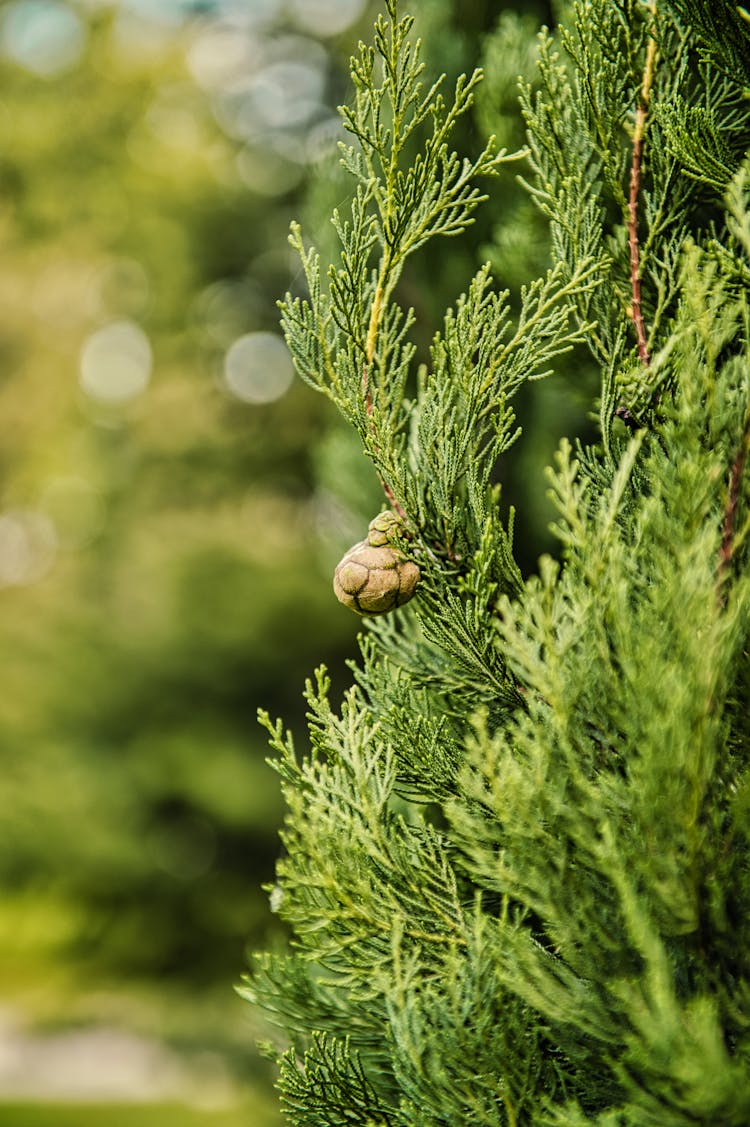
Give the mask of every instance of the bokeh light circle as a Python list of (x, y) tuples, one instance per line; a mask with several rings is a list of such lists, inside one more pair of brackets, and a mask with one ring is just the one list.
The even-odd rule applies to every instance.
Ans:
[(224, 383), (231, 393), (244, 402), (251, 404), (265, 404), (275, 401), (287, 391), (292, 382), (294, 371), (288, 349), (280, 336), (267, 332), (252, 332), (236, 339), (225, 354), (223, 370)]
[(54, 526), (49, 518), (39, 512), (18, 509), (0, 513), (0, 587), (19, 586), (33, 583), (43, 578), (53, 564), (57, 549), (57, 538)]
[(149, 383), (152, 367), (152, 351), (148, 337), (134, 321), (122, 320), (107, 325), (91, 334), (85, 341), (81, 351), (79, 382), (83, 391), (98, 402), (114, 406), (127, 403), (142, 393)]
[(325, 76), (322, 69), (313, 62), (298, 60), (283, 60), (264, 67), (254, 78), (248, 88), (253, 116), (262, 126), (274, 129), (306, 124), (318, 112), (324, 93)]
[(366, 0), (290, 0), (291, 13), (297, 25), (318, 36), (334, 36), (344, 31), (363, 14), (366, 6)]
[(4, 10), (0, 23), (0, 47), (4, 54), (28, 70), (44, 78), (53, 77), (75, 67), (82, 55), (87, 41), (87, 31), (83, 20), (69, 5), (51, 0), (17, 0)]

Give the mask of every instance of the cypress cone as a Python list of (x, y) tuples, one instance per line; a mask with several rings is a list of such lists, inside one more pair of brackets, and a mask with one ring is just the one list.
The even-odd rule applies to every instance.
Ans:
[(386, 613), (408, 602), (414, 594), (420, 577), (419, 567), (389, 542), (389, 537), (401, 523), (394, 512), (387, 510), (370, 521), (367, 538), (350, 548), (336, 567), (333, 582), (334, 591), (339, 601), (362, 616), (373, 616)]

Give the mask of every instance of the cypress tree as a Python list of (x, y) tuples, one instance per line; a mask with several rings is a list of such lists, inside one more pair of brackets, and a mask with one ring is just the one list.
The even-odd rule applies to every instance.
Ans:
[[(385, 510), (337, 574), (337, 590), (365, 617), (360, 656), (341, 707), (333, 707), (324, 668), (308, 683), (309, 747), (299, 752), (282, 724), (264, 716), (288, 810), (272, 903), (290, 932), (286, 949), (260, 953), (241, 990), (279, 1024), (286, 1048), (278, 1053), (281, 1104), (292, 1123), (302, 1125), (659, 1127), (750, 1124), (750, 777), (750, 560), (748, 281), (750, 277), (750, 26), (747, 9), (724, 0), (593, 0), (566, 5), (558, 28), (524, 44), (538, 69), (520, 91), (527, 146), (510, 156), (489, 141), (474, 158), (453, 152), (451, 131), (469, 107), (481, 75), (460, 78), (451, 94), (423, 71), (411, 21), (389, 0), (372, 39), (352, 61), (353, 99), (342, 111), (351, 139), (341, 158), (352, 179), (351, 207), (333, 215), (341, 255), (326, 267), (295, 226), (290, 237), (304, 267), (308, 293), (281, 303), (285, 334), (300, 375), (331, 400), (353, 427), (382, 484)], [(424, 363), (415, 363), (412, 312), (399, 302), (408, 259), (445, 235), (468, 239), (475, 209), (517, 171), (550, 230), (551, 265), (512, 299), (483, 266), (446, 314)], [(513, 558), (513, 516), (502, 508), (497, 464), (519, 435), (513, 396), (525, 383), (556, 372), (585, 346), (599, 374), (596, 444), (564, 440), (548, 473), (559, 549), (525, 577)]]

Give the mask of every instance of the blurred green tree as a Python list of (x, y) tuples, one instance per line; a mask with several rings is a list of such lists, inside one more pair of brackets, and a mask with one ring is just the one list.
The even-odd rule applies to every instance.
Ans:
[[(300, 84), (288, 114), (301, 130), (324, 129), (337, 60), (303, 30), (224, 19), (219, 9), (187, 22), (130, 9), (14, 3), (0, 7), (0, 240), (0, 419), (0, 648), (5, 676), (0, 702), (2, 934), (9, 944), (1, 978), (6, 997), (28, 994), (40, 959), (112, 972), (228, 987), (248, 939), (266, 924), (260, 883), (271, 871), (279, 803), (254, 717), (258, 702), (271, 700), (300, 720), (301, 679), (322, 647), (339, 661), (352, 649), (353, 627), (345, 612), (333, 613), (322, 578), (347, 531), (345, 513), (317, 487), (314, 464), (324, 405), (295, 383), (277, 325), (276, 296), (293, 281), (283, 246), (291, 208), (297, 206), (307, 163), (266, 149), (257, 91), (270, 65)], [(303, 73), (302, 50), (316, 62)]]

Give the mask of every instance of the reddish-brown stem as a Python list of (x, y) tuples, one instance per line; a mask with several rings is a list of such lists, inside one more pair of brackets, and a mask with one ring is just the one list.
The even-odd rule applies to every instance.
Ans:
[[(639, 356), (644, 366), (649, 367), (651, 360), (641, 302), (640, 252), (639, 248), (637, 210), (640, 187), (641, 165), (643, 145), (642, 129), (640, 135), (634, 139), (628, 206), (629, 217), (628, 226), (628, 239), (630, 254), (631, 300), (631, 315), (636, 333)], [(641, 118), (645, 125), (645, 109), (639, 105), (635, 123)]]
[[(643, 316), (641, 298), (641, 270), (638, 231), (638, 203), (640, 192), (644, 137), (650, 97), (653, 82), (657, 48), (656, 41), (652, 36), (648, 43), (639, 103), (636, 111), (633, 134), (633, 145), (628, 204), (628, 241), (630, 254), (631, 316), (635, 328), (639, 356), (644, 366), (648, 367), (651, 361), (646, 328)], [(655, 4), (651, 4), (651, 11), (655, 11)]]

